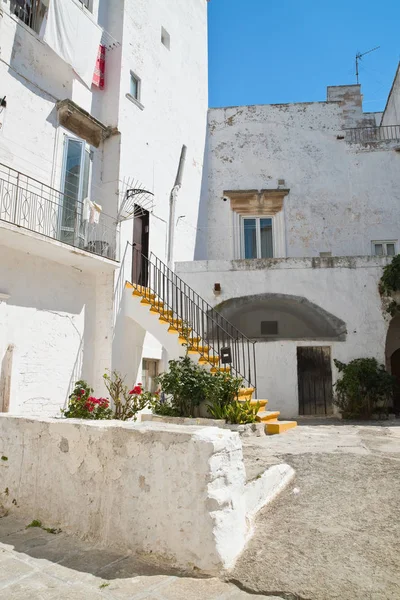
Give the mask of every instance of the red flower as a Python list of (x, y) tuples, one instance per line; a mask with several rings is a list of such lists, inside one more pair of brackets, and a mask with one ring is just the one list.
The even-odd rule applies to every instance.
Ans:
[(137, 384), (129, 393), (131, 395), (140, 395), (142, 393), (142, 389), (141, 384)]

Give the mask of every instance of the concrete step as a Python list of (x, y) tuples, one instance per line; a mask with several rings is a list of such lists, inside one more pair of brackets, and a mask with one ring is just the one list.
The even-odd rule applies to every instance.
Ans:
[[(260, 410), (264, 409), (267, 404), (268, 404), (268, 400), (261, 399), (259, 400), (250, 400), (250, 402), (251, 406), (255, 407), (258, 403), (260, 407)], [(240, 397), (238, 399), (239, 402), (245, 402), (249, 401)]]
[(219, 364), (220, 360), (221, 359), (217, 356), (213, 356), (205, 355), (207, 356), (202, 356), (199, 360), (199, 364), (212, 364), (216, 365)]
[[(164, 312), (165, 308), (165, 307), (164, 303), (160, 300), (152, 300), (151, 305), (150, 312), (155, 314)], [(142, 299), (141, 303), (146, 304), (145, 300), (147, 299)]]
[(241, 400), (251, 400), (254, 392), (256, 390), (253, 388), (242, 388), (239, 390), (238, 399)]
[(257, 419), (261, 422), (269, 422), (273, 421), (274, 423), (278, 419), (280, 415), (280, 411), (259, 411), (257, 415)]
[(231, 367), (227, 365), (225, 365), (221, 367), (212, 367), (210, 372), (214, 374), (214, 373), (221, 372), (225, 372), (229, 373), (231, 371)]
[(189, 346), (188, 350), (188, 354), (199, 354), (197, 353), (203, 354), (207, 354), (210, 348), (208, 347), (210, 346), (203, 346), (197, 345), (199, 346)]
[(268, 435), (272, 435), (281, 434), (298, 426), (296, 421), (277, 421), (275, 422), (267, 422), (265, 426), (265, 433)]

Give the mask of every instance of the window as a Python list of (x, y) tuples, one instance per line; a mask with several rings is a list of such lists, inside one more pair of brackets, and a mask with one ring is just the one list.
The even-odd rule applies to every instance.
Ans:
[(92, 11), (92, 0), (79, 0), (82, 5), (87, 9), (90, 11)]
[(396, 249), (397, 241), (390, 240), (392, 241), (373, 241), (372, 243), (373, 255), (380, 256), (394, 256), (396, 253)]
[(261, 335), (265, 336), (272, 335), (278, 335), (278, 322), (276, 321), (262, 321), (261, 324)]
[(242, 237), (242, 257), (246, 259), (267, 258), (272, 258), (274, 254), (273, 251), (273, 241), (272, 218), (264, 217), (242, 217), (241, 235)]
[(88, 145), (81, 139), (65, 136), (64, 156), (62, 180), (62, 189), (63, 191), (61, 213), (61, 240), (67, 243), (71, 243), (77, 246), (77, 238), (83, 238), (83, 225), (82, 221), (83, 203), (89, 194), (89, 187), (91, 171), (92, 154)]
[(159, 370), (159, 361), (155, 360), (143, 359), (142, 367), (143, 379), (143, 383), (145, 391), (149, 391), (153, 393), (157, 391), (158, 387), (156, 380)]
[(170, 50), (170, 35), (167, 30), (163, 27), (161, 29), (161, 41), (164, 46), (169, 50)]
[(10, 6), (11, 12), (33, 30), (39, 34), (47, 9), (47, 3), (45, 3), (40, 0), (34, 2), (31, 0), (10, 0)]
[(140, 101), (141, 84), (141, 80), (131, 71), (130, 76), (131, 77), (130, 82), (130, 94), (135, 100)]

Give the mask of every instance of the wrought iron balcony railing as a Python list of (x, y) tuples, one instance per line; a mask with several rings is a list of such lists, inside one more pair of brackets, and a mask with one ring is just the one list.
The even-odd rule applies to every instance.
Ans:
[(400, 141), (400, 125), (392, 125), (388, 126), (382, 126), (370, 127), (347, 129), (346, 132), (346, 141), (350, 143), (361, 143), (359, 144), (387, 141)]
[(79, 201), (74, 198), (28, 176), (0, 163), (0, 220), (10, 223), (42, 235), (97, 255), (116, 260), (117, 225), (115, 219), (102, 212), (98, 214), (86, 204)]

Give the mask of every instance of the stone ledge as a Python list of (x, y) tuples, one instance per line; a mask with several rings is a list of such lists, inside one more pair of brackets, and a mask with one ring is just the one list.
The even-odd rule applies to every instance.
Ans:
[(265, 434), (265, 423), (232, 424), (225, 423), (225, 420), (220, 420), (208, 418), (194, 418), (172, 417), (150, 414), (144, 414), (140, 416), (142, 422), (173, 424), (177, 425), (194, 426), (217, 427), (238, 433), (241, 436), (246, 437), (255, 436), (260, 437)]

